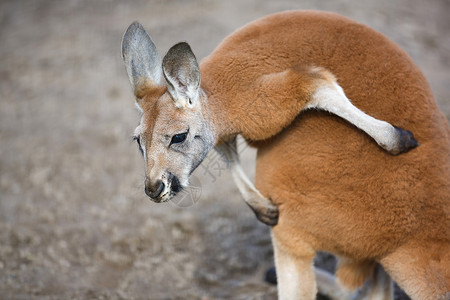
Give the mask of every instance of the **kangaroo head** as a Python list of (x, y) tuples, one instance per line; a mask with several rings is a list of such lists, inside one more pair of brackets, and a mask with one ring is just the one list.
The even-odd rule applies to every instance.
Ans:
[(188, 43), (180, 43), (173, 46), (162, 61), (153, 42), (139, 23), (135, 22), (129, 26), (122, 40), (122, 54), (130, 81), (136, 98), (136, 105), (142, 114), (140, 123), (135, 131), (134, 136), (144, 157), (146, 166), (145, 187), (146, 194), (155, 202), (166, 202), (184, 187), (188, 186), (189, 176), (202, 161), (214, 145), (214, 131), (207, 116), (206, 101), (206, 95), (200, 88), (200, 70), (196, 59)]

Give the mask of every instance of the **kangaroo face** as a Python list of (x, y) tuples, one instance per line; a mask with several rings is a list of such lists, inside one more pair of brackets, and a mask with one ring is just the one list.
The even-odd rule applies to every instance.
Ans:
[(214, 145), (214, 131), (209, 122), (206, 109), (206, 95), (200, 90), (200, 70), (196, 59), (187, 43), (180, 43), (172, 47), (162, 61), (153, 42), (139, 23), (133, 23), (128, 28), (123, 38), (122, 45), (122, 54), (128, 74), (136, 99), (136, 103), (142, 114), (141, 121), (134, 134), (134, 138), (137, 142), (146, 162), (145, 192), (154, 202), (163, 202), (167, 201), (188, 184), (189, 176), (202, 161)]
[(145, 187), (146, 194), (155, 202), (163, 202), (167, 201), (184, 187), (188, 185), (190, 175), (206, 156), (213, 146), (213, 134), (207, 120), (203, 117), (201, 101), (197, 100), (195, 106), (182, 108), (177, 107), (170, 93), (166, 92), (159, 97), (147, 98), (142, 104), (143, 114), (139, 125), (135, 131), (134, 136), (144, 157), (146, 166)]

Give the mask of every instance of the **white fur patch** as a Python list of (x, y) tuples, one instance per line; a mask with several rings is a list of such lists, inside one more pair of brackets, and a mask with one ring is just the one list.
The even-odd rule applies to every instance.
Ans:
[(141, 112), (139, 113), (143, 113), (143, 111), (141, 107), (139, 105), (137, 101), (135, 101), (135, 107)]
[(360, 129), (366, 132), (370, 136), (383, 148), (390, 151), (396, 147), (398, 137), (395, 128), (390, 124), (384, 121), (379, 120), (372, 117), (363, 112), (354, 106), (346, 96), (342, 88), (334, 81), (333, 85), (324, 85), (318, 88), (314, 93), (310, 102), (305, 107), (305, 109), (313, 108), (318, 109), (322, 109), (332, 113), (348, 121)]
[(297, 267), (296, 261), (292, 259), (289, 255), (283, 252), (277, 244), (276, 238), (272, 234), (272, 239), (274, 247), (274, 256), (277, 273), (278, 299), (282, 300), (301, 299), (300, 294), (300, 285), (301, 275)]
[(143, 142), (142, 135), (145, 127), (144, 116), (141, 117), (140, 125), (139, 125), (135, 128), (134, 135), (135, 137), (139, 137), (140, 139), (140, 146), (143, 152), (144, 160), (145, 161), (147, 161), (146, 154), (146, 150), (144, 146), (145, 143)]
[(136, 127), (134, 131), (134, 136), (137, 137), (141, 135), (142, 133), (142, 126), (140, 125)]

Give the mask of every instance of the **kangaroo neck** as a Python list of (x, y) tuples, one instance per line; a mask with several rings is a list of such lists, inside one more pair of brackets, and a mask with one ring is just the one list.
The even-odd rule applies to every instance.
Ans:
[(206, 100), (204, 106), (204, 112), (206, 113), (209, 120), (210, 128), (213, 128), (215, 144), (219, 144), (239, 134), (239, 128), (235, 126), (235, 122), (232, 121), (233, 117), (230, 113), (229, 105), (221, 101), (220, 97), (218, 97), (205, 87), (202, 84), (202, 89), (206, 95)]

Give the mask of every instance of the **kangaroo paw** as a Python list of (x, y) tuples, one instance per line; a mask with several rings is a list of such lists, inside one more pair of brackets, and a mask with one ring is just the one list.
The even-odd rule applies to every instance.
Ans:
[(420, 145), (414, 137), (412, 132), (394, 126), (396, 130), (398, 137), (398, 142), (396, 146), (388, 152), (393, 155), (397, 155), (403, 153), (405, 153), (412, 149), (413, 149)]
[(257, 204), (253, 204), (247, 203), (251, 209), (252, 209), (256, 216), (258, 220), (267, 225), (271, 226), (275, 226), (278, 222), (278, 216), (279, 214), (277, 206), (276, 206), (272, 203), (266, 199), (264, 199), (266, 203), (261, 203), (262, 201), (258, 202)]

